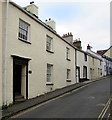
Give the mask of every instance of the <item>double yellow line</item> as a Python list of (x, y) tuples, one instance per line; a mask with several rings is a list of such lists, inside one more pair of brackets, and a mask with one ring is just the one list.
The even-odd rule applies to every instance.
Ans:
[(102, 111), (98, 117), (98, 120), (102, 120), (104, 117), (111, 103), (112, 99), (111, 97), (106, 104)]

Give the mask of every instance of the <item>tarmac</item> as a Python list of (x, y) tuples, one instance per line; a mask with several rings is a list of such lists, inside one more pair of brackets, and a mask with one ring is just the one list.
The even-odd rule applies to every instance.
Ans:
[(1, 111), (2, 115), (1, 115), (0, 119), (5, 120), (9, 118), (14, 115), (16, 115), (16, 114), (25, 110), (34, 106), (38, 105), (54, 98), (58, 97), (67, 93), (71, 91), (86, 85), (89, 84), (90, 84), (99, 80), (101, 80), (106, 78), (108, 77), (101, 77), (101, 78), (94, 80), (90, 80), (83, 82), (77, 83), (73, 85), (67, 86), (63, 88), (55, 90), (51, 92), (38, 96), (34, 98), (30, 99), (20, 102), (16, 103), (11, 105), (6, 108), (5, 108), (2, 110)]

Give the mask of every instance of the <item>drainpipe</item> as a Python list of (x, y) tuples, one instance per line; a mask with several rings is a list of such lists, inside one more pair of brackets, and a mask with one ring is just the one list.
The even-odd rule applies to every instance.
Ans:
[(6, 85), (7, 81), (7, 76), (6, 78), (7, 70), (7, 49), (8, 35), (8, 14), (9, 4), (9, 0), (6, 0), (6, 17), (5, 30), (5, 35), (4, 39), (5, 37), (4, 44), (4, 105), (7, 105), (7, 83)]
[(75, 72), (76, 84), (77, 82), (76, 72), (77, 60), (77, 50), (75, 48)]

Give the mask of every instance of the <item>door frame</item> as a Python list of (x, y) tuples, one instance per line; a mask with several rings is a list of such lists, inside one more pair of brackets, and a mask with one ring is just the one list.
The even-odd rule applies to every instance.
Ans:
[(25, 65), (26, 67), (26, 72), (25, 70), (26, 76), (26, 99), (28, 99), (28, 64), (29, 60), (32, 60), (28, 58), (19, 57), (19, 56), (12, 55), (13, 59), (13, 102), (15, 102), (15, 83), (16, 85), (15, 81), (16, 82), (15, 78), (16, 80), (15, 76), (16, 78), (15, 73), (16, 65)]
[[(87, 79), (87, 70), (87, 66), (83, 66), (83, 79)], [(86, 76), (84, 76), (84, 72), (86, 72)], [(86, 71), (84, 71), (85, 69)]]
[(80, 81), (80, 67), (78, 66), (76, 66), (76, 83), (78, 83), (77, 78), (77, 69), (78, 71), (79, 83)]

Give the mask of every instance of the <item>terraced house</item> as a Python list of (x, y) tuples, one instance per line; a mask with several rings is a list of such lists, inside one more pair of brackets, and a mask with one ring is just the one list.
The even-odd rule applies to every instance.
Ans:
[[(44, 22), (41, 21), (38, 16), (38, 7), (32, 3), (28, 7), (23, 8), (19, 6), (13, 2), (2, 2), (0, 5), (0, 9), (2, 8), (2, 18), (0, 15), (0, 24), (2, 27), (2, 31), (0, 35), (0, 72), (0, 87), (0, 106), (7, 105), (19, 100), (24, 99), (30, 99), (35, 97), (63, 87), (75, 84), (75, 83), (96, 78), (103, 76), (102, 74), (96, 74), (101, 62), (101, 59), (89, 53), (82, 50), (81, 47), (80, 40), (77, 46), (77, 41), (73, 41), (73, 36), (71, 32), (61, 37), (55, 30), (55, 22), (51, 19), (47, 20)], [(93, 62), (95, 63), (90, 63)]]
[(104, 65), (103, 69), (105, 69), (103, 71), (105, 76), (106, 75), (112, 74), (112, 47), (111, 45), (108, 49), (104, 50), (98, 50), (97, 53), (102, 56), (103, 61)]

